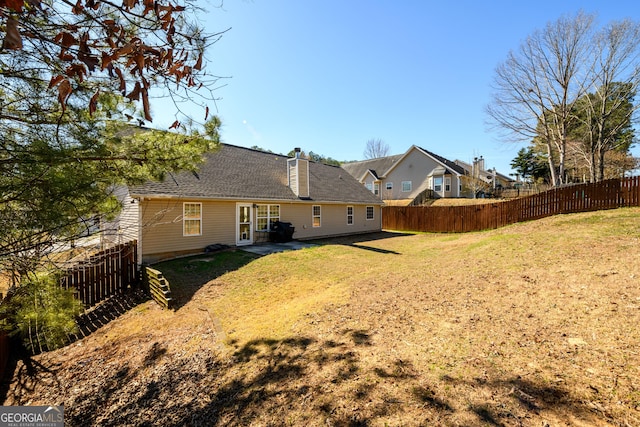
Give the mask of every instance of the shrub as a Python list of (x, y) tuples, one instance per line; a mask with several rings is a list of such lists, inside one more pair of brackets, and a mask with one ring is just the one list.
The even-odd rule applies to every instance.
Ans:
[(1, 307), (2, 315), (6, 317), (4, 326), (20, 336), (25, 347), (34, 353), (63, 347), (68, 341), (68, 336), (77, 332), (76, 318), (83, 310), (81, 302), (74, 298), (72, 291), (61, 288), (59, 284), (59, 275), (55, 273), (37, 273), (24, 279), (13, 297)]

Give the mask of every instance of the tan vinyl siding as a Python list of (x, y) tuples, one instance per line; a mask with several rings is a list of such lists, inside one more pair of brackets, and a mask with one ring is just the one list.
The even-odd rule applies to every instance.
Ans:
[[(434, 169), (441, 165), (414, 148), (385, 178), (385, 182), (389, 181), (394, 183), (393, 189), (388, 191), (385, 197), (391, 199), (412, 199), (428, 187), (428, 174)], [(402, 181), (411, 181), (412, 187), (410, 192), (402, 192)]]
[(290, 158), (287, 162), (289, 186), (293, 192), (297, 195), (299, 194), (298, 185), (299, 185), (298, 180), (298, 174), (297, 161)]
[(297, 159), (298, 187), (298, 197), (309, 197), (309, 162), (304, 159)]
[(309, 196), (309, 161), (305, 159), (287, 159), (288, 178), (289, 186), (296, 196), (305, 198)]
[(142, 215), (142, 251), (143, 257), (152, 254), (191, 251), (203, 251), (206, 246), (216, 243), (235, 245), (235, 228), (236, 206), (235, 202), (202, 202), (202, 234), (198, 236), (183, 236), (183, 200), (155, 200), (143, 202)]
[(312, 227), (312, 208), (313, 204), (289, 204), (281, 203), (281, 220), (287, 222), (291, 222), (295, 228), (294, 239), (307, 239), (321, 237), (354, 233), (355, 234), (377, 231), (381, 231), (380, 210), (380, 206), (374, 206), (374, 220), (366, 220), (366, 205), (348, 205), (353, 206), (354, 220), (353, 225), (347, 225), (347, 204), (319, 204), (321, 207), (321, 227)]
[(105, 241), (115, 244), (118, 244), (138, 239), (138, 226), (139, 204), (137, 200), (131, 198), (126, 187), (118, 187), (113, 192), (113, 194), (123, 206), (117, 217), (111, 221), (104, 221), (101, 225), (101, 230)]
[[(183, 254), (202, 252), (207, 245), (220, 243), (232, 246), (236, 244), (237, 201), (196, 201), (202, 204), (202, 236), (183, 236), (183, 203), (191, 200), (149, 200), (142, 202), (142, 227), (141, 249), (143, 261), (148, 262)], [(381, 208), (377, 205), (373, 206), (374, 220), (366, 220), (366, 207), (373, 205), (305, 203), (273, 202), (280, 206), (280, 221), (289, 222), (295, 227), (294, 239), (307, 239), (340, 235), (381, 231)], [(321, 205), (321, 227), (312, 227), (312, 205)], [(347, 225), (347, 206), (353, 206), (353, 225)], [(252, 208), (252, 229), (256, 227), (256, 208)], [(238, 201), (242, 203), (260, 205), (265, 201)], [(258, 233), (254, 231), (255, 241), (261, 241)]]

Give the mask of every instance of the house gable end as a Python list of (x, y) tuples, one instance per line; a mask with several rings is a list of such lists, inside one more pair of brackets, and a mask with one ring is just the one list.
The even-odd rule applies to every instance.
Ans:
[[(380, 180), (381, 178), (376, 174), (375, 170), (368, 169), (367, 174), (372, 176), (374, 180)], [(366, 174), (364, 178), (363, 176), (363, 180), (366, 179)]]
[(416, 148), (418, 148), (414, 145), (413, 145), (402, 155), (385, 171), (384, 175), (385, 177), (389, 175), (396, 167), (398, 167), (410, 153), (410, 152)]
[(361, 182), (363, 182), (370, 173), (377, 179), (384, 179), (385, 172), (402, 156), (398, 155), (383, 157), (356, 162), (352, 162), (343, 164), (340, 166), (351, 175)]
[(429, 157), (457, 176), (462, 176), (466, 174), (463, 168), (451, 161), (443, 157), (424, 149), (420, 147), (414, 146), (420, 152)]

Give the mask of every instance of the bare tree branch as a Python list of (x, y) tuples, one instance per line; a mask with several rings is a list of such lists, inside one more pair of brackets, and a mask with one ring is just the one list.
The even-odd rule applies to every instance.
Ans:
[(379, 138), (375, 139), (371, 139), (367, 141), (364, 153), (363, 154), (365, 159), (371, 159), (384, 157), (388, 156), (389, 150), (389, 146), (382, 139)]
[[(594, 78), (586, 71), (592, 68), (590, 64), (593, 59), (590, 42), (592, 37), (594, 17), (579, 12), (574, 18), (564, 17), (547, 25), (544, 30), (535, 32), (524, 41), (518, 51), (509, 53), (507, 60), (496, 68), (493, 100), (487, 108), (487, 112), (493, 125), (506, 131), (507, 135), (517, 140), (530, 140), (537, 137), (546, 146), (549, 156), (549, 164), (554, 185), (562, 184), (564, 180), (567, 133), (573, 119), (571, 109), (575, 101), (585, 94), (585, 89), (590, 86), (590, 79)], [(554, 153), (558, 153), (556, 160)]]

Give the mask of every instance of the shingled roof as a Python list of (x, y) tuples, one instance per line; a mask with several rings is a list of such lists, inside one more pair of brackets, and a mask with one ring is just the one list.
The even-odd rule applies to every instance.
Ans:
[(450, 170), (462, 175), (466, 174), (464, 169), (455, 163), (445, 158), (423, 148), (415, 146), (413, 146), (404, 154), (396, 155), (362, 161), (346, 163), (341, 166), (351, 175), (360, 181), (367, 172), (371, 172), (376, 178), (385, 178), (387, 172), (399, 162), (411, 149), (415, 148), (430, 156), (435, 160)]
[(459, 165), (454, 162), (447, 159), (432, 152), (420, 147), (418, 147), (419, 149), (428, 154), (450, 169), (456, 172), (461, 175), (465, 175), (465, 170)]
[(342, 168), (346, 170), (349, 174), (359, 180), (369, 171), (377, 178), (383, 178), (388, 170), (404, 155), (394, 155), (385, 157), (372, 159), (363, 161), (352, 162), (343, 164)]
[[(148, 182), (143, 185), (132, 187), (130, 191), (133, 196), (144, 197), (172, 197), (206, 199), (296, 201), (301, 199), (288, 187), (287, 164), (287, 156), (225, 144), (221, 144), (217, 150), (206, 155), (206, 159), (197, 172), (183, 172), (168, 175), (162, 182)], [(339, 167), (309, 161), (309, 199), (303, 199), (318, 202), (332, 202), (381, 204), (382, 202), (350, 175)]]

